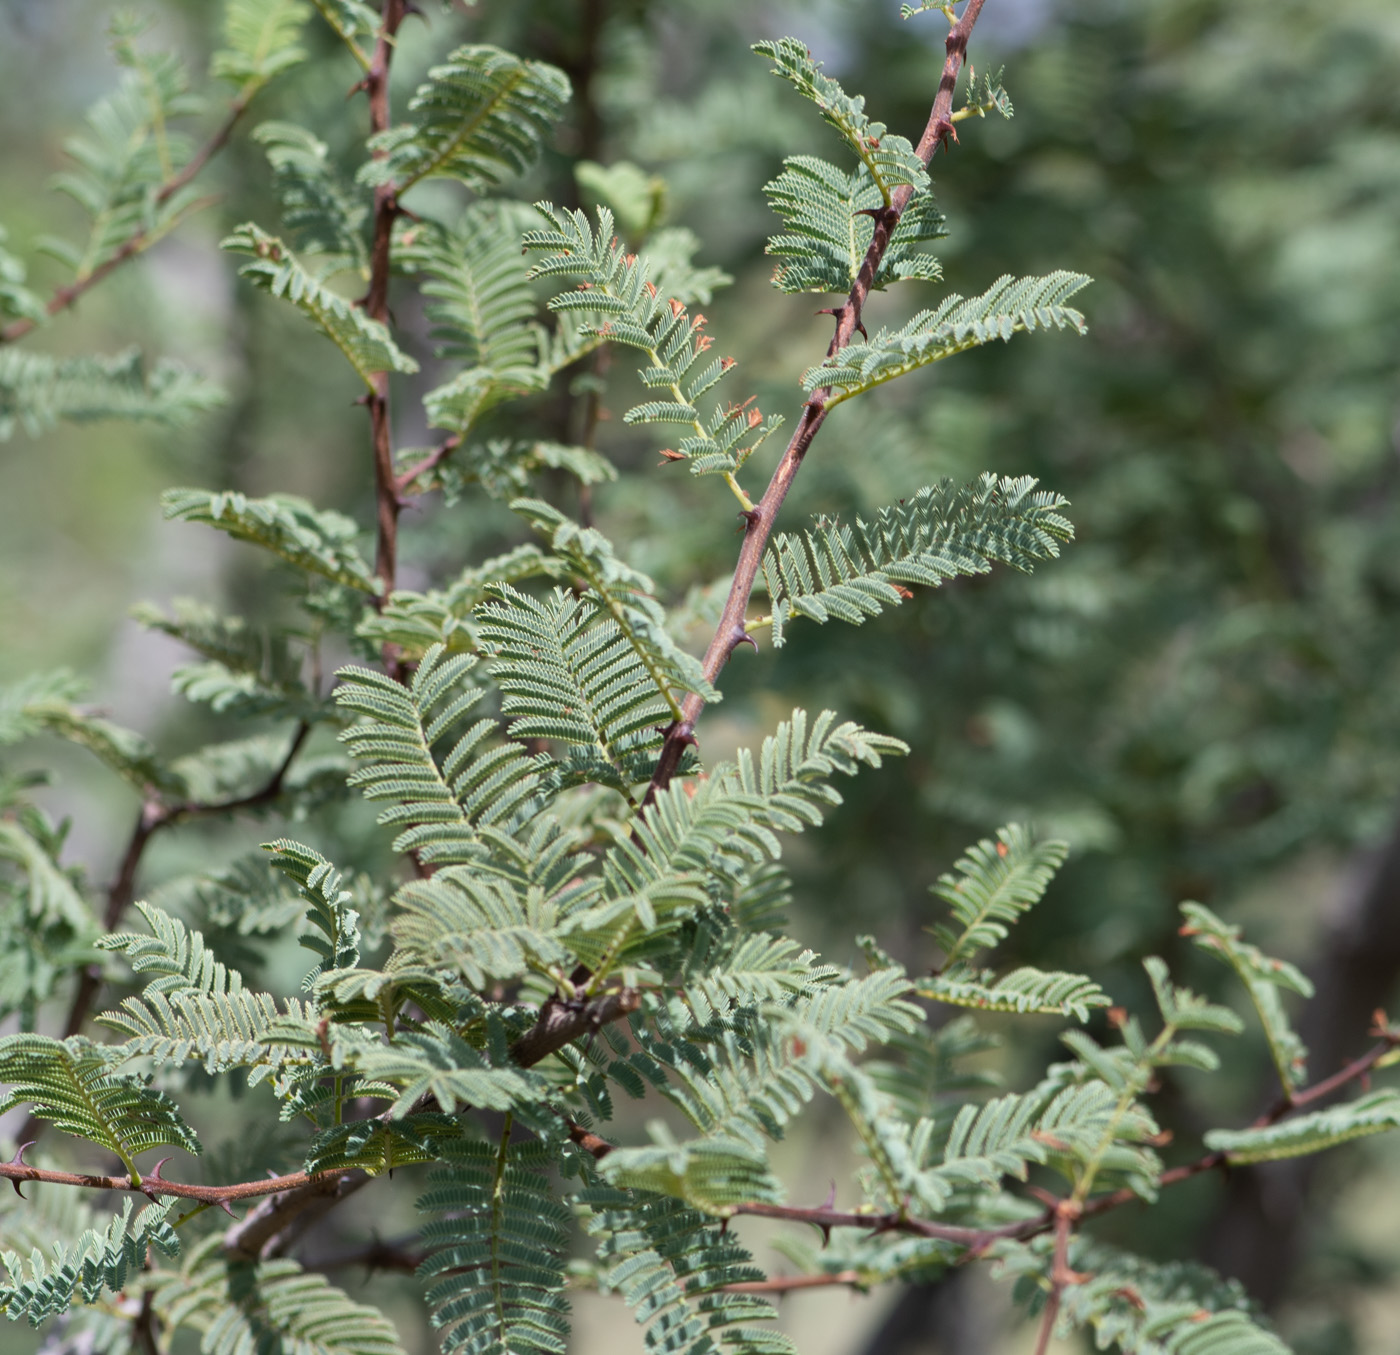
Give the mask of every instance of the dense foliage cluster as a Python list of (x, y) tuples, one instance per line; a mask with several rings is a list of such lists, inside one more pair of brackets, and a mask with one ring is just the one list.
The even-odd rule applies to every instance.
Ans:
[[(770, 1296), (804, 1285), (933, 1281), (986, 1259), (1050, 1335), (1078, 1328), (1128, 1353), (1263, 1355), (1288, 1349), (1235, 1285), (1195, 1265), (1149, 1259), (1095, 1237), (1089, 1220), (1213, 1169), (1297, 1158), (1400, 1125), (1400, 1092), (1352, 1087), (1400, 1047), (1400, 1030), (1378, 1018), (1371, 1052), (1314, 1082), (1284, 997), (1312, 987), (1201, 903), (1182, 904), (1180, 936), (1229, 968), (1278, 1076), (1272, 1108), (1173, 1148), (1156, 1100), (1170, 1069), (1215, 1074), (1244, 1017), (1177, 984), (1165, 959), (1142, 959), (1144, 1011), (1117, 1005), (1096, 979), (995, 954), (1065, 864), (1067, 844), (1014, 823), (977, 840), (932, 886), (936, 965), (913, 972), (864, 935), (857, 965), (828, 962), (792, 933), (784, 852), (911, 743), (832, 712), (794, 709), (729, 757), (708, 757), (696, 728), (734, 651), (767, 632), (778, 649), (810, 622), (862, 625), (955, 578), (1050, 569), (1073, 534), (1065, 499), (1023, 474), (909, 485), (887, 506), (774, 526), (830, 410), (950, 357), (1025, 333), (1086, 330), (1077, 271), (1000, 279), (974, 296), (926, 294), (944, 275), (928, 247), (945, 235), (928, 168), (978, 118), (1012, 113), (999, 77), (954, 90), (983, 0), (952, 9), (942, 87), (918, 142), (877, 123), (795, 38), (754, 48), (835, 133), (834, 160), (788, 155), (767, 186), (778, 292), (828, 297), (836, 336), (789, 380), (790, 439), (764, 494), (749, 492), (785, 418), (762, 412), (699, 310), (726, 281), (687, 230), (662, 225), (656, 184), (632, 163), (579, 167), (594, 210), (510, 194), (546, 157), (571, 100), (566, 71), (483, 42), (441, 53), (395, 118), (389, 87), (403, 0), (228, 0), (211, 76), (231, 89), (226, 120), (199, 150), (179, 130), (195, 110), (186, 71), (124, 19), (112, 27), (123, 83), (93, 109), (61, 185), (92, 218), (87, 240), (61, 249), (72, 279), (45, 301), (15, 254), (0, 252), (0, 435), (95, 417), (186, 423), (218, 403), (216, 388), (177, 363), (126, 354), (61, 358), (15, 346), (202, 205), (192, 183), (264, 89), (342, 62), (370, 103), (368, 139), (333, 151), (319, 129), (277, 119), (254, 129), (281, 221), (242, 222), (223, 239), (242, 276), (335, 345), (370, 416), (377, 519), (373, 555), (362, 523), (291, 494), (191, 487), (166, 492), (164, 513), (265, 551), (280, 615), (268, 626), (195, 602), (142, 620), (193, 651), (173, 685), (230, 732), (177, 759), (86, 706), (68, 673), (45, 673), (0, 691), (0, 743), (53, 735), (86, 748), (135, 789), (142, 810), (106, 900), (91, 897), (25, 775), (0, 781), (0, 983), (2, 1112), (24, 1108), (23, 1141), (48, 1125), (87, 1144), (82, 1177), (34, 1147), (0, 1169), (23, 1195), (0, 1213), (6, 1317), (60, 1322), (52, 1349), (167, 1351), (186, 1328), (210, 1351), (390, 1355), (403, 1348), (393, 1323), (298, 1259), (305, 1231), (359, 1190), (412, 1193), (423, 1223), (392, 1259), (412, 1269), (444, 1351), (557, 1353), (568, 1344), (570, 1290), (589, 1285), (627, 1302), (653, 1350), (786, 1352)], [(623, 479), (640, 495), (680, 462), (700, 481), (712, 536), (742, 522), (733, 579), (695, 572), (679, 604), (591, 519), (591, 489)], [(401, 510), (432, 495), (464, 515), (486, 500), (512, 514), (516, 538), (497, 554), (462, 548), (413, 588), (397, 570)], [(795, 1201), (769, 1150), (819, 1097), (845, 1115), (864, 1164), (824, 1206)], [(243, 813), (277, 818), (261, 849), (136, 899), (145, 845), (178, 824)], [(992, 1039), (977, 1013), (1061, 1018), (1066, 1054), (1018, 1090), (990, 1096), (978, 1061)], [(189, 1185), (163, 1169), (203, 1150), (210, 1100), (237, 1094), (273, 1127), (256, 1146), (267, 1158)], [(610, 364), (631, 357), (643, 391), (618, 422), (654, 429), (662, 467), (618, 468), (600, 414)], [(743, 1217), (791, 1221), (796, 1273), (769, 1275), (743, 1243)], [(868, 332), (861, 314), (872, 290), (909, 288), (921, 309)], [(397, 447), (390, 415), (402, 401), (435, 436), (429, 447)], [(266, 950), (292, 934), (306, 952), (296, 974), (262, 975)], [(541, 412), (562, 401), (584, 414), (540, 435)], [(83, 1187), (127, 1195), (115, 1211), (77, 1202)], [(421, 309), (431, 347), (406, 322)]]

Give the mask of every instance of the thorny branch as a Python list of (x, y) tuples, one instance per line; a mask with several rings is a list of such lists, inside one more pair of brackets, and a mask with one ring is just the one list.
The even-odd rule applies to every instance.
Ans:
[[(55, 291), (45, 306), (46, 316), (52, 318), (71, 306), (84, 294), (123, 264), (141, 253), (161, 237), (143, 228), (129, 237), (107, 259), (87, 273)], [(222, 123), (179, 172), (164, 182), (154, 195), (154, 205), (160, 206), (189, 184), (227, 143), (250, 103), (255, 90), (233, 99)], [(26, 315), (0, 329), (0, 344), (15, 342), (36, 328), (39, 321)]]
[[(226, 1249), (251, 1255), (272, 1255), (286, 1240), (284, 1231), (305, 1217), (308, 1222), (373, 1178), (362, 1172), (296, 1173), (228, 1185), (201, 1186), (169, 1181), (160, 1174), (161, 1163), (137, 1184), (129, 1177), (78, 1174), (34, 1167), (22, 1162), (26, 1143), (10, 1162), (0, 1162), (0, 1177), (16, 1185), (31, 1181), (101, 1190), (141, 1193), (149, 1197), (176, 1196), (212, 1207), (255, 1198), (266, 1201), (225, 1235)], [(1101, 1214), (1141, 1198), (1127, 1188), (1090, 1199), (1081, 1207), (1071, 1201), (1050, 1199), (1043, 1211), (1028, 1218), (990, 1227), (962, 1226), (915, 1218), (904, 1212), (881, 1213), (836, 1210), (829, 1204), (809, 1208), (754, 1202), (739, 1204), (727, 1210), (730, 1217), (750, 1216), (810, 1224), (825, 1233), (835, 1228), (855, 1227), (873, 1234), (896, 1232), (945, 1241), (965, 1248), (960, 1260), (974, 1260), (1000, 1239), (1025, 1240), (1072, 1223), (1079, 1218)], [(637, 994), (625, 990), (594, 999), (579, 1011), (553, 1016), (549, 1036), (522, 1050), (517, 1041), (517, 1061), (527, 1067), (585, 1031), (636, 1009)], [(1291, 1105), (1258, 1118), (1254, 1128), (1274, 1123), (1291, 1111), (1313, 1103), (1366, 1076), (1389, 1053), (1400, 1046), (1400, 1028), (1392, 1027), (1377, 1013), (1378, 1044), (1337, 1073), (1296, 1094)], [(779, 1293), (792, 1289), (866, 1282), (858, 1272), (765, 1281), (760, 1292)], [(1163, 1172), (1157, 1186), (1168, 1187), (1227, 1164), (1224, 1153), (1214, 1152)], [(613, 1146), (580, 1125), (570, 1126), (571, 1139), (599, 1159)], [(374, 1263), (361, 1252), (334, 1264)]]
[(1057, 1202), (1054, 1213), (1054, 1247), (1050, 1280), (1051, 1289), (1043, 1314), (1034, 1355), (1046, 1355), (1057, 1321), (1064, 1291), (1068, 1285), (1078, 1282), (1082, 1278), (1070, 1269), (1068, 1262), (1068, 1251), (1074, 1223), (1080, 1212), (1080, 1206), (1071, 1199)]
[[(744, 514), (745, 534), (731, 587), (716, 630), (703, 660), (704, 677), (713, 685), (734, 650), (747, 639), (746, 614), (764, 550), (784, 500), (812, 442), (826, 418), (829, 387), (815, 391), (806, 404), (792, 436), (758, 505)], [(826, 352), (829, 358), (848, 345), (862, 324), (862, 311), (893, 233), (915, 190), (905, 184), (894, 191), (890, 207), (874, 215), (874, 235), (846, 301), (834, 310), (837, 329)], [(951, 27), (946, 42), (946, 56), (938, 92), (916, 152), (926, 167), (940, 146), (957, 137), (951, 116), (954, 91), (966, 54), (968, 40), (985, 0), (969, 0), (960, 18)], [(695, 743), (694, 728), (704, 705), (703, 698), (691, 692), (682, 704), (682, 718), (670, 724), (643, 804), (649, 804), (670, 784), (688, 745)]]
[[(401, 506), (400, 487), (394, 468), (389, 399), (389, 372), (380, 372), (373, 375), (374, 386), (367, 399), (372, 435), (377, 509), (376, 574), (382, 582), (381, 598), (386, 600), (396, 584), (398, 514)], [(396, 185), (390, 181), (375, 187), (369, 287), (365, 300), (365, 314), (385, 325), (390, 321), (388, 301), (393, 226), (400, 212)], [(374, 52), (361, 84), (369, 99), (371, 132), (376, 135), (389, 129), (391, 118), (389, 94), (390, 70), (397, 34), (408, 10), (407, 0), (383, 0), (382, 18)]]

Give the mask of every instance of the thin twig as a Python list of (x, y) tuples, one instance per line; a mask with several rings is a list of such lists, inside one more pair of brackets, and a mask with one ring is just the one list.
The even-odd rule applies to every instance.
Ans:
[(140, 1193), (150, 1198), (177, 1197), (217, 1206), (241, 1200), (259, 1198), (335, 1177), (336, 1172), (324, 1172), (313, 1176), (303, 1172), (233, 1184), (205, 1186), (166, 1180), (157, 1170), (144, 1176), (138, 1185), (131, 1177), (82, 1174), (33, 1167), (18, 1160), (0, 1163), (0, 1179), (8, 1179), (18, 1185), (29, 1181), (105, 1191)]
[[(398, 515), (401, 507), (399, 485), (394, 471), (388, 371), (373, 374), (373, 387), (367, 399), (371, 425), (377, 507), (376, 574), (382, 583), (381, 600), (387, 600), (395, 585), (396, 575)], [(375, 188), (369, 286), (364, 309), (372, 319), (387, 325), (390, 320), (388, 301), (393, 227), (400, 212), (396, 185), (390, 180)], [(369, 98), (371, 135), (387, 132), (391, 123), (390, 70), (398, 30), (407, 12), (406, 0), (384, 0), (381, 23), (372, 59), (361, 84)], [(386, 667), (396, 668), (395, 655), (386, 651)], [(387, 152), (375, 151), (376, 158), (382, 158)]]
[(916, 1218), (902, 1212), (876, 1213), (837, 1210), (823, 1206), (808, 1208), (754, 1202), (736, 1205), (729, 1211), (732, 1216), (753, 1216), (811, 1224), (825, 1232), (833, 1228), (850, 1227), (866, 1229), (873, 1234), (900, 1232), (960, 1244), (977, 1253), (999, 1239), (1023, 1237), (1027, 1229), (1043, 1228), (1044, 1220), (1039, 1217), (991, 1227), (972, 1227), (938, 1223)]
[(857, 1270), (847, 1270), (820, 1274), (773, 1277), (760, 1281), (738, 1282), (720, 1286), (718, 1292), (781, 1295), (789, 1292), (823, 1287), (838, 1286), (864, 1287), (870, 1281)]
[(451, 434), (417, 462), (395, 478), (395, 494), (401, 498), (417, 479), (435, 469), (444, 461), (462, 444), (461, 434)]
[[(45, 307), (46, 316), (52, 318), (71, 306), (85, 293), (104, 279), (119, 266), (141, 253), (158, 239), (143, 227), (129, 237), (102, 263), (75, 281), (55, 290)], [(227, 143), (253, 97), (249, 93), (233, 100), (222, 123), (179, 172), (164, 182), (154, 195), (155, 205), (162, 205), (193, 180), (205, 166)], [(15, 320), (0, 330), (0, 344), (15, 342), (36, 328), (38, 320), (26, 316)]]
[[(826, 419), (828, 388), (816, 390), (803, 407), (801, 417), (760, 502), (745, 517), (745, 533), (731, 587), (717, 627), (703, 660), (704, 677), (713, 685), (734, 650), (747, 639), (745, 618), (764, 550), (784, 501), (813, 439)], [(834, 311), (838, 326), (826, 353), (829, 358), (848, 345), (861, 325), (863, 308), (895, 228), (915, 191), (911, 184), (896, 188), (888, 208), (874, 216), (874, 235), (845, 303)], [(954, 88), (965, 58), (968, 40), (985, 0), (969, 0), (961, 17), (952, 25), (946, 43), (946, 56), (938, 92), (916, 153), (927, 167), (938, 147), (957, 137), (951, 117)], [(695, 743), (694, 728), (705, 703), (701, 696), (690, 692), (682, 704), (682, 716), (668, 727), (656, 768), (643, 803), (649, 804), (666, 788), (680, 764), (687, 746)]]
[(1080, 1214), (1079, 1206), (1073, 1201), (1065, 1200), (1058, 1203), (1055, 1210), (1055, 1230), (1050, 1293), (1043, 1314), (1034, 1355), (1046, 1355), (1053, 1336), (1065, 1288), (1083, 1278), (1070, 1269), (1068, 1262), (1068, 1250), (1074, 1223)]

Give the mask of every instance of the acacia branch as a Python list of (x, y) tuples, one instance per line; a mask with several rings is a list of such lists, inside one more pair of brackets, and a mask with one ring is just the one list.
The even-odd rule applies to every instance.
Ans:
[(418, 461), (395, 478), (395, 493), (401, 498), (418, 478), (434, 470), (446, 460), (462, 443), (462, 435), (453, 433), (447, 437)]
[[(386, 601), (395, 586), (400, 488), (394, 469), (389, 397), (389, 372), (381, 371), (372, 375), (372, 388), (366, 400), (370, 416), (377, 510), (376, 573), (382, 584), (380, 599)], [(365, 301), (365, 314), (384, 325), (390, 322), (388, 301), (393, 226), (400, 212), (396, 184), (389, 180), (375, 188), (369, 286)], [(397, 34), (408, 9), (406, 0), (384, 0), (381, 23), (371, 61), (361, 84), (369, 99), (371, 135), (387, 132), (392, 121), (389, 94), (390, 70)], [(383, 158), (388, 152), (375, 151), (375, 158)], [(393, 655), (385, 653), (391, 668)]]
[[(45, 306), (46, 317), (52, 318), (73, 305), (80, 297), (123, 264), (143, 252), (158, 240), (165, 232), (152, 233), (143, 227), (131, 235), (103, 262), (71, 283), (56, 289)], [(249, 105), (256, 90), (250, 90), (233, 100), (222, 123), (179, 172), (167, 179), (154, 193), (154, 204), (162, 205), (193, 180), (213, 157), (222, 150)], [(0, 329), (0, 344), (15, 342), (35, 329), (40, 321), (25, 315)]]
[[(703, 660), (704, 677), (713, 685), (734, 650), (748, 639), (746, 615), (761, 559), (778, 514), (814, 437), (825, 421), (830, 388), (820, 388), (803, 407), (801, 417), (758, 505), (744, 514), (745, 533), (731, 586), (718, 625)], [(888, 207), (874, 213), (873, 237), (846, 301), (833, 311), (837, 328), (826, 353), (829, 358), (848, 345), (862, 324), (863, 309), (894, 230), (915, 191), (911, 184), (895, 189)], [(951, 115), (954, 89), (966, 57), (967, 43), (985, 0), (968, 0), (962, 15), (950, 28), (943, 71), (931, 113), (915, 152), (927, 167), (938, 148), (957, 138)], [(643, 803), (649, 805), (668, 784), (678, 768), (687, 746), (694, 743), (694, 727), (705, 704), (701, 695), (689, 693), (682, 704), (682, 714), (667, 729), (659, 759)]]
[(1083, 1278), (1070, 1269), (1068, 1262), (1068, 1250), (1074, 1223), (1081, 1211), (1077, 1203), (1071, 1200), (1062, 1200), (1055, 1207), (1054, 1246), (1051, 1273), (1051, 1291), (1044, 1310), (1034, 1355), (1046, 1355), (1058, 1317), (1064, 1291), (1070, 1284), (1077, 1283)]
[(336, 1172), (325, 1172), (313, 1176), (303, 1172), (227, 1185), (204, 1186), (167, 1180), (159, 1174), (159, 1168), (143, 1177), (138, 1185), (130, 1176), (113, 1176), (73, 1173), (30, 1166), (20, 1160), (26, 1143), (14, 1160), (0, 1163), (0, 1178), (14, 1182), (17, 1192), (22, 1182), (37, 1182), (106, 1191), (138, 1193), (153, 1199), (164, 1197), (187, 1198), (202, 1204), (219, 1206), (236, 1201), (259, 1198), (336, 1177)]

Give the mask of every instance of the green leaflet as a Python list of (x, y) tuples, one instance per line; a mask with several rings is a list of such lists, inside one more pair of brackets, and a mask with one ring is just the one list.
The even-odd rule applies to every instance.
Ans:
[(140, 253), (162, 239), (197, 206), (197, 192), (189, 184), (161, 199), (157, 191), (190, 156), (189, 140), (179, 129), (180, 121), (198, 111), (201, 102), (190, 94), (187, 70), (173, 53), (144, 51), (135, 44), (141, 25), (119, 22), (112, 27), (114, 56), (125, 70), (117, 90), (96, 102), (86, 115), (84, 132), (67, 140), (64, 146), (72, 165), (52, 181), (55, 189), (74, 200), (91, 221), (88, 237), (81, 245), (45, 236), (40, 248), (69, 267), (77, 280), (86, 279), (124, 250)]
[(202, 1333), (201, 1351), (206, 1355), (242, 1355), (250, 1351), (295, 1351), (310, 1355), (405, 1355), (392, 1324), (377, 1309), (358, 1304), (320, 1275), (305, 1273), (297, 1262), (283, 1259), (260, 1262), (230, 1259), (222, 1252), (222, 1236), (216, 1233), (194, 1248), (178, 1271), (158, 1271), (152, 1278), (156, 1314), (167, 1331), (186, 1326)]
[(1205, 1145), (1213, 1151), (1224, 1152), (1232, 1163), (1256, 1163), (1316, 1153), (1356, 1138), (1400, 1127), (1400, 1092), (1388, 1089), (1367, 1093), (1354, 1101), (1291, 1117), (1273, 1125), (1239, 1130), (1211, 1130), (1204, 1137)]
[(758, 1296), (725, 1291), (725, 1286), (761, 1280), (763, 1273), (733, 1234), (716, 1227), (706, 1215), (674, 1199), (645, 1192), (598, 1187), (585, 1191), (582, 1198), (594, 1211), (587, 1228), (598, 1238), (603, 1287), (621, 1295), (645, 1330), (646, 1348), (655, 1355), (705, 1355), (721, 1348), (739, 1355), (796, 1355), (791, 1340), (768, 1325), (777, 1316), (773, 1306)]
[(920, 996), (959, 1007), (1024, 1014), (1055, 1014), (1073, 1018), (1082, 1022), (1088, 1021), (1091, 1009), (1108, 1007), (1111, 1000), (1094, 981), (1082, 975), (1063, 972), (1046, 972), (1032, 966), (1019, 967), (999, 977), (988, 971), (979, 971), (959, 965), (954, 969), (917, 981), (916, 990)]
[(664, 610), (654, 596), (654, 582), (619, 558), (609, 540), (593, 527), (581, 527), (541, 500), (523, 499), (512, 502), (511, 509), (528, 521), (547, 542), (553, 555), (587, 584), (591, 600), (614, 622), (639, 659), (674, 720), (683, 717), (673, 689), (695, 692), (713, 704), (721, 695), (705, 677), (699, 660), (683, 651), (667, 631)]
[(104, 1050), (79, 1035), (61, 1041), (31, 1033), (0, 1038), (0, 1080), (11, 1087), (0, 1107), (0, 1113), (28, 1103), (34, 1116), (51, 1122), (61, 1131), (89, 1141), (118, 1155), (134, 1177), (140, 1179), (133, 1159), (154, 1147), (177, 1146), (197, 1155), (202, 1146), (169, 1097), (133, 1079), (110, 1075)]
[(853, 342), (802, 375), (802, 388), (810, 394), (820, 392), (828, 409), (902, 375), (972, 348), (1034, 330), (1071, 328), (1082, 334), (1088, 331), (1082, 313), (1063, 303), (1092, 281), (1082, 274), (1059, 271), (1045, 276), (1016, 279), (1004, 275), (979, 297), (948, 296), (935, 310), (923, 310), (898, 330), (881, 329), (870, 340)]
[(237, 539), (264, 547), (298, 569), (371, 595), (378, 594), (379, 584), (353, 544), (360, 531), (354, 522), (340, 514), (316, 508), (297, 496), (279, 494), (253, 500), (236, 491), (219, 492), (184, 488), (167, 490), (160, 498), (167, 519), (205, 523)]
[(958, 875), (944, 874), (930, 890), (950, 905), (959, 929), (941, 923), (930, 929), (945, 955), (945, 970), (1006, 938), (1009, 926), (1039, 901), (1067, 855), (1067, 845), (1057, 841), (1039, 843), (1027, 828), (1014, 824), (999, 830), (996, 842), (986, 838), (971, 848), (956, 864)]
[(225, 0), (223, 32), (224, 47), (214, 53), (211, 65), (212, 75), (243, 86), (241, 93), (245, 98), (277, 75), (301, 63), (308, 55), (299, 42), (304, 25), (312, 11), (303, 0)]
[(565, 1275), (571, 1213), (550, 1188), (546, 1173), (555, 1155), (545, 1144), (509, 1144), (510, 1119), (500, 1144), (446, 1144), (441, 1166), (430, 1174), (428, 1188), (417, 1203), (421, 1212), (439, 1215), (425, 1222), (421, 1234), (430, 1251), (418, 1274), (430, 1282), (426, 1297), (445, 1352), (467, 1351), (479, 1355), (564, 1355), (569, 1330)]
[(146, 1266), (148, 1249), (155, 1248), (169, 1257), (179, 1254), (179, 1239), (166, 1220), (173, 1201), (148, 1204), (132, 1224), (132, 1199), (125, 1198), (120, 1215), (113, 1216), (105, 1230), (87, 1229), (72, 1247), (54, 1241), (47, 1255), (36, 1246), (27, 1259), (9, 1251), (0, 1254), (7, 1276), (0, 1284), (0, 1311), (13, 1322), (24, 1316), (35, 1328), (47, 1317), (66, 1311), (74, 1302), (93, 1303), (106, 1291), (119, 1292)]
[[(870, 211), (882, 205), (881, 193), (864, 165), (849, 174), (814, 156), (785, 157), (783, 172), (764, 188), (774, 211), (783, 219), (784, 233), (770, 237), (764, 251), (780, 261), (771, 281), (783, 293), (822, 292), (849, 293), (876, 229)], [(906, 208), (892, 234), (871, 287), (878, 290), (900, 280), (939, 280), (943, 274), (937, 260), (918, 247), (945, 236), (944, 219), (930, 191), (916, 196)]]
[(647, 364), (640, 373), (642, 384), (659, 397), (632, 407), (623, 416), (626, 423), (659, 423), (689, 430), (669, 452), (669, 459), (687, 460), (694, 474), (733, 473), (783, 421), (775, 416), (764, 418), (751, 399), (739, 404), (718, 401), (705, 418), (695, 402), (716, 386), (735, 364), (732, 358), (714, 358), (692, 373), (713, 340), (703, 332), (705, 317), (689, 313), (686, 302), (668, 286), (687, 293), (695, 289), (693, 276), (682, 287), (676, 274), (686, 270), (657, 266), (649, 256), (628, 253), (613, 234), (613, 216), (607, 208), (598, 209), (596, 230), (581, 211), (568, 212), (543, 202), (536, 205), (553, 228), (526, 231), (522, 240), (528, 249), (553, 251), (531, 268), (530, 276), (575, 281), (577, 287), (557, 293), (549, 302), (551, 311), (576, 318), (583, 332), (640, 351)]
[(1306, 1049), (1292, 1027), (1280, 996), (1283, 989), (1309, 998), (1314, 986), (1295, 966), (1268, 956), (1254, 946), (1243, 942), (1241, 928), (1227, 925), (1202, 905), (1187, 902), (1180, 907), (1186, 920), (1180, 931), (1193, 939), (1196, 946), (1226, 961), (1244, 984), (1262, 1024), (1278, 1076), (1286, 1092), (1290, 1093), (1302, 1085), (1306, 1077)]
[(528, 754), (518, 743), (491, 743), (500, 727), (488, 716), (462, 727), (462, 723), (484, 696), (484, 689), (464, 682), (476, 659), (446, 656), (439, 645), (425, 653), (408, 688), (373, 670), (353, 666), (341, 670), (336, 702), (362, 719), (339, 736), (361, 766), (349, 779), (368, 799), (394, 802), (380, 813), (380, 822), (402, 825), (394, 843), (395, 851), (418, 851), (424, 860), (447, 862), (472, 859), (482, 855), (481, 832), (486, 826), (520, 829), (539, 812), (549, 758)]
[(820, 63), (815, 62), (805, 44), (795, 38), (788, 37), (754, 44), (753, 50), (774, 62), (775, 74), (787, 80), (819, 109), (824, 120), (838, 132), (858, 157), (880, 195), (881, 203), (889, 205), (894, 188), (907, 184), (917, 190), (927, 189), (928, 172), (907, 138), (889, 133), (884, 124), (870, 119), (864, 110), (864, 97), (847, 95), (838, 82), (822, 73)]
[(292, 879), (308, 908), (307, 918), (316, 930), (297, 939), (321, 959), (303, 981), (303, 987), (310, 988), (322, 972), (354, 967), (358, 964), (360, 940), (357, 911), (349, 906), (350, 892), (341, 888), (341, 873), (315, 850), (287, 839), (279, 839), (262, 847), (271, 854), (273, 865)]
[(249, 221), (238, 227), (220, 243), (224, 249), (253, 256), (253, 262), (244, 265), (239, 272), (262, 290), (291, 303), (339, 349), (366, 386), (373, 390), (375, 373), (391, 371), (414, 373), (419, 365), (398, 348), (387, 327), (329, 288), (299, 260), (283, 242)]
[(301, 679), (303, 657), (282, 632), (250, 624), (242, 618), (221, 615), (212, 608), (188, 599), (175, 599), (173, 618), (146, 604), (132, 609), (138, 623), (179, 640), (203, 656), (205, 661), (179, 666), (172, 675), (172, 689), (193, 702), (207, 704), (214, 712), (247, 716), (274, 715), (311, 721), (328, 717), (327, 704), (314, 698)]
[(1073, 536), (1073, 528), (1059, 511), (1066, 502), (1056, 494), (1036, 490), (1033, 477), (1016, 479), (985, 474), (970, 485), (956, 488), (951, 481), (923, 489), (902, 504), (881, 510), (872, 523), (857, 518), (853, 526), (825, 525), (803, 533), (776, 533), (763, 558), (764, 579), (772, 604), (773, 643), (783, 645), (787, 624), (797, 615), (821, 623), (834, 619), (858, 625), (908, 596), (907, 585), (937, 587), (947, 578), (988, 572), (996, 561), (1028, 572), (1036, 563), (1059, 556), (1059, 543)]
[(565, 783), (586, 782), (609, 785), (628, 796), (633, 785), (649, 780), (661, 742), (661, 729), (670, 714), (639, 654), (616, 621), (586, 597), (581, 599), (560, 589), (539, 602), (505, 585), (491, 591), (496, 600), (482, 605), (476, 613), (478, 640), (491, 659), (490, 673), (504, 695), (502, 707), (514, 739), (546, 738), (577, 749), (561, 769)]
[(262, 145), (273, 172), (273, 185), (282, 204), (282, 218), (296, 248), (313, 254), (330, 256), (361, 276), (368, 276), (368, 251), (363, 232), (369, 213), (368, 205), (339, 180), (329, 159), (329, 146), (308, 130), (290, 122), (270, 121), (258, 125), (252, 138)]
[(371, 138), (370, 149), (378, 155), (361, 167), (359, 181), (371, 185), (394, 182), (401, 193), (427, 177), (452, 177), (481, 192), (525, 171), (534, 163), (570, 95), (569, 81), (560, 70), (543, 62), (524, 60), (494, 46), (459, 46), (443, 64), (433, 68), (408, 105), (412, 121)]
[[(1097, 1348), (1115, 1347), (1128, 1355), (1289, 1355), (1288, 1349), (1252, 1312), (1248, 1297), (1237, 1281), (1226, 1281), (1202, 1265), (1151, 1261), (1078, 1236), (1072, 1241), (1067, 1262), (1080, 1278), (1063, 1290), (1059, 1333), (1066, 1336), (1074, 1327), (1093, 1331)], [(1025, 1243), (1000, 1243), (994, 1249), (1001, 1276), (1015, 1280), (1018, 1298), (1025, 1300), (1048, 1289), (1054, 1242), (1048, 1237)]]
[(678, 1141), (661, 1121), (649, 1123), (650, 1146), (616, 1148), (600, 1162), (599, 1173), (611, 1184), (675, 1198), (708, 1215), (722, 1218), (731, 1214), (734, 1205), (748, 1201), (780, 1201), (782, 1191), (767, 1162), (766, 1154), (755, 1142), (717, 1132), (702, 1138)]
[(222, 404), (225, 397), (220, 387), (174, 361), (162, 358), (149, 369), (139, 349), (132, 348), (111, 356), (94, 355), (64, 358), (10, 348), (0, 350), (0, 441), (8, 440), (18, 426), (35, 438), (62, 420), (85, 422), (107, 419), (142, 420), (177, 427), (189, 424), (196, 416)]

